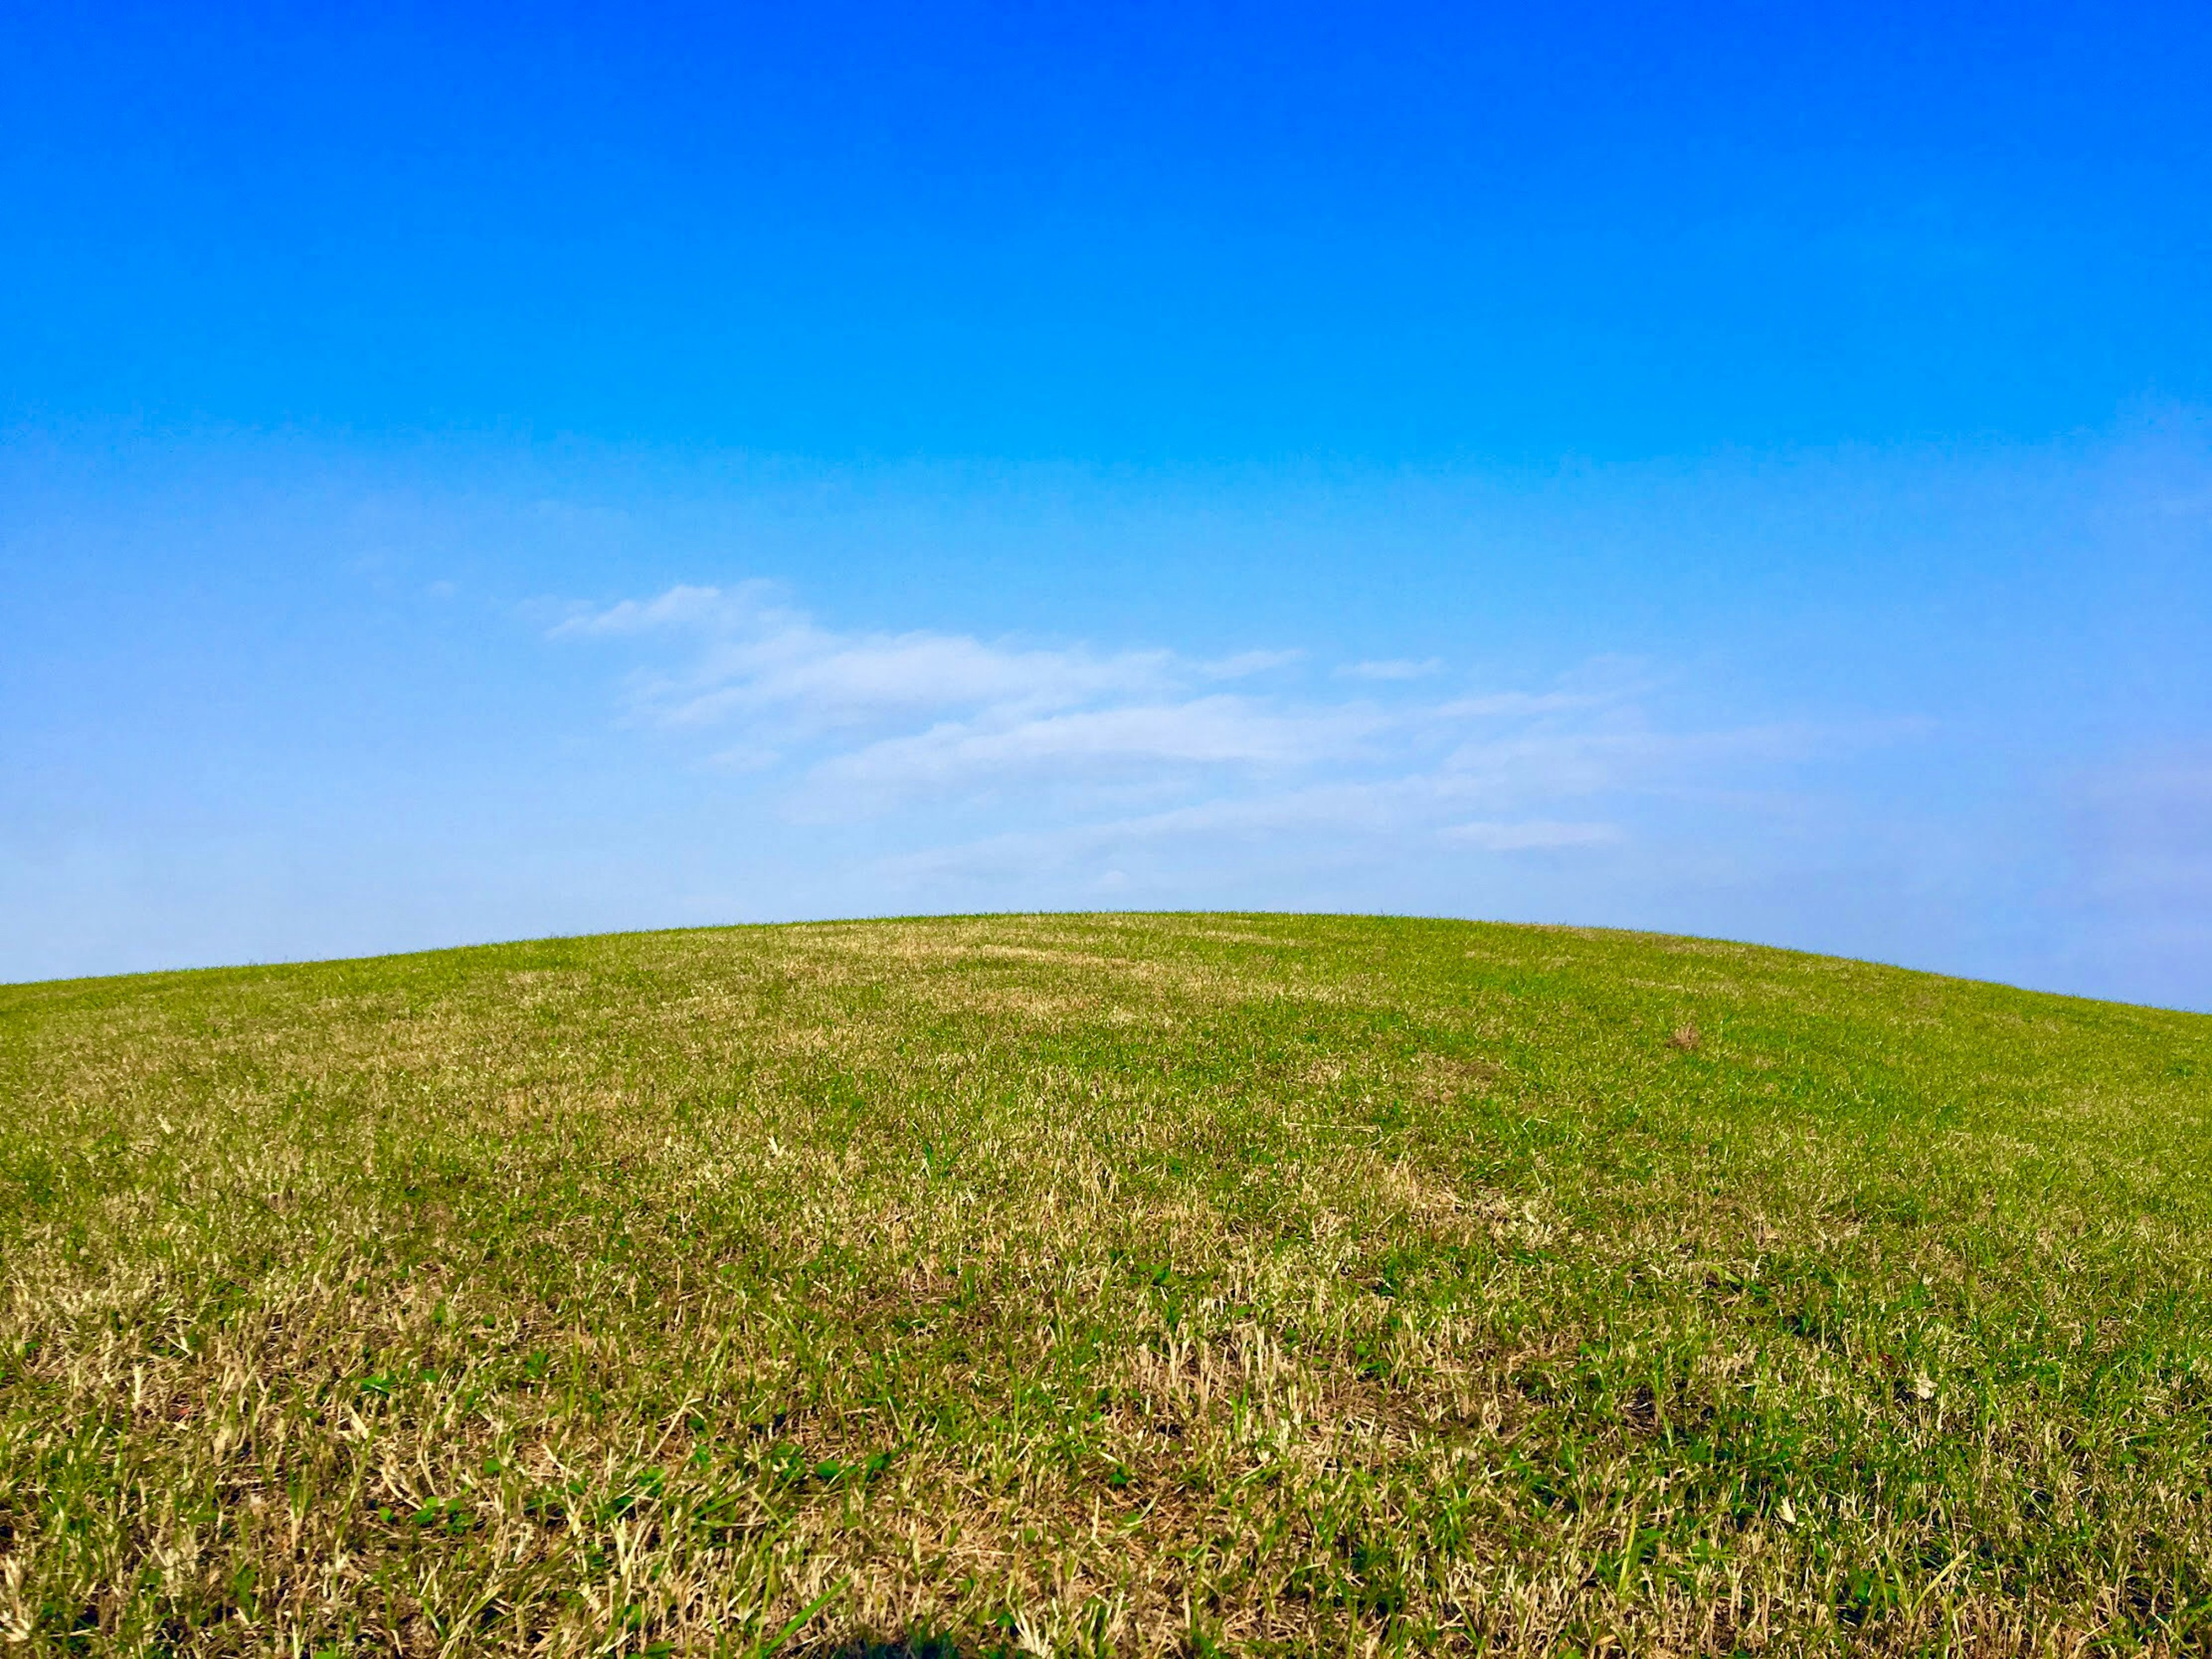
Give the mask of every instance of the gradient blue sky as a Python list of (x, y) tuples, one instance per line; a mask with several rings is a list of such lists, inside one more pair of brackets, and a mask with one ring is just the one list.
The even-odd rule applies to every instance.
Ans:
[(10, 9), (0, 105), (0, 978), (358, 952), (554, 932), (789, 916), (1054, 906), (1381, 908), (1657, 927), (1751, 938), (2093, 994), (2212, 1007), (2212, 18), (2201, 8), (1495, 8), (63, 9)]

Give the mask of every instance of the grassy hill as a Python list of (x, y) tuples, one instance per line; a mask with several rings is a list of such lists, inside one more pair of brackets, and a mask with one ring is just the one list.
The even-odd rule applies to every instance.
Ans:
[(1714, 942), (1466, 923), (1250, 916), (1018, 918), (738, 929), (553, 941), (368, 961), (0, 988), (0, 1637), (29, 1652), (594, 1653), (1589, 1650), (2207, 1650), (2212, 1621), (2212, 1021)]

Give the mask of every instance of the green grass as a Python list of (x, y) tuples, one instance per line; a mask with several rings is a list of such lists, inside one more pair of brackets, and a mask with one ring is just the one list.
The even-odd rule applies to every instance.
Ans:
[(0, 988), (0, 1651), (23, 1652), (1252, 1653), (2212, 1650), (2212, 1021), (1709, 941), (1443, 922), (1249, 916), (1093, 916), (750, 928), (555, 941), (386, 959)]

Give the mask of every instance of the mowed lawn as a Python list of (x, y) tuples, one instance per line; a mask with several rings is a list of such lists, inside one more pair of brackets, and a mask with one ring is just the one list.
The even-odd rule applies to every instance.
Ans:
[(728, 929), (554, 941), (365, 961), (0, 988), (0, 1652), (401, 1653), (1769, 1651), (2207, 1651), (2212, 1625), (2212, 1021), (1710, 941), (1440, 921), (1181, 915), (1007, 918)]

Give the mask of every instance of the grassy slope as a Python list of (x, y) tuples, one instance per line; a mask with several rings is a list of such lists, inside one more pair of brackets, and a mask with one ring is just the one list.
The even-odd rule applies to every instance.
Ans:
[(2090, 1636), (2202, 1650), (2212, 1638), (2212, 1298), (2206, 1281), (2212, 1022), (1723, 944), (1455, 923), (1249, 917), (1012, 919), (696, 932), (0, 989), (0, 1632), (52, 1649), (753, 1651), (779, 1638), (819, 1649), (942, 1636), (963, 1650), (1354, 1651), (1446, 1644), (2051, 1649)]

